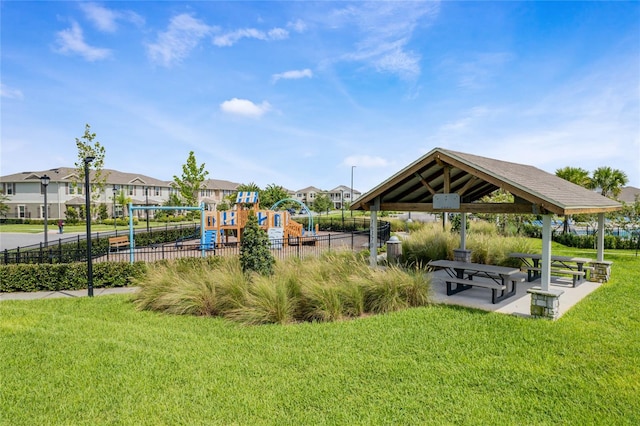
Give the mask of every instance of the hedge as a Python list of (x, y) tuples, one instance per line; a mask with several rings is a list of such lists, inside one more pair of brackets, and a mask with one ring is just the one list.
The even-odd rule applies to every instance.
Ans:
[[(87, 288), (87, 263), (64, 263), (62, 264), (18, 264), (0, 265), (0, 292), (24, 292), (47, 291), (77, 290)], [(122, 262), (103, 262), (93, 264), (93, 287), (98, 288), (127, 287), (132, 279), (143, 276), (147, 267), (144, 262), (137, 262), (133, 264)]]

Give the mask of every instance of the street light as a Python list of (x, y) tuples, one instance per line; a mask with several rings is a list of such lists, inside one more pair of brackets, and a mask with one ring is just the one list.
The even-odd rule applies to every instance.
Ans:
[(146, 222), (147, 234), (149, 234), (149, 218), (148, 199), (148, 187), (145, 187), (145, 205), (147, 208), (145, 209), (146, 215)]
[(342, 228), (344, 232), (344, 190), (341, 190), (341, 204), (342, 222)]
[(118, 191), (118, 187), (117, 185), (113, 185), (113, 211), (114, 227), (114, 231), (117, 231), (117, 227), (116, 208), (116, 196)]
[(50, 179), (45, 173), (40, 179), (41, 183), (44, 188), (44, 207), (43, 211), (44, 217), (44, 246), (47, 247), (48, 245), (48, 212), (47, 191), (47, 187), (50, 183)]
[[(350, 198), (350, 202), (352, 206), (353, 204), (353, 173), (354, 169), (356, 166), (354, 165), (352, 166), (351, 167), (351, 181)], [(353, 210), (350, 209), (350, 214), (352, 218), (353, 216)]]
[(96, 158), (93, 156), (88, 156), (84, 158), (85, 188), (85, 209), (86, 227), (87, 249), (87, 266), (88, 288), (88, 296), (93, 298), (93, 283), (92, 260), (92, 251), (91, 228), (90, 194), (89, 177), (89, 164)]

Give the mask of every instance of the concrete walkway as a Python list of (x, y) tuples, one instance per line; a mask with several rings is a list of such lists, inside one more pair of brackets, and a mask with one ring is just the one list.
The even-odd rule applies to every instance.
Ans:
[[(0, 301), (11, 300), (31, 300), (55, 298), (76, 297), (83, 297), (88, 296), (88, 289), (82, 290), (54, 291), (30, 292), (0, 293)], [(121, 287), (117, 288), (94, 288), (94, 296), (98, 296), (114, 294), (128, 294), (136, 292), (139, 287)]]

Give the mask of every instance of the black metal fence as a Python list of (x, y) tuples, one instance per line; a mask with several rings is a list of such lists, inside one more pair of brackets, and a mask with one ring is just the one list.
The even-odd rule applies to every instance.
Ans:
[[(240, 249), (238, 242), (219, 243), (209, 247), (203, 247), (198, 239), (199, 227), (192, 225), (183, 227), (152, 229), (148, 234), (145, 229), (135, 230), (135, 246), (132, 251), (128, 246), (118, 248), (110, 247), (108, 241), (109, 237), (129, 235), (128, 232), (94, 234), (92, 240), (92, 259), (96, 262), (119, 261), (138, 261), (151, 262), (186, 257), (229, 255), (239, 255)], [(285, 240), (270, 240), (270, 248), (276, 259), (292, 256), (303, 257), (309, 255), (316, 255), (329, 250), (347, 249), (357, 251), (370, 248), (369, 229), (357, 230), (350, 226), (350, 231), (344, 232), (338, 228), (333, 231), (323, 231), (316, 235), (289, 238)], [(57, 242), (44, 247), (43, 244), (3, 251), (0, 257), (0, 264), (25, 263), (62, 263), (83, 262), (87, 261), (87, 251), (86, 240), (78, 236), (65, 241), (61, 239)], [(377, 246), (382, 247), (390, 237), (390, 223), (381, 221), (379, 225)], [(331, 226), (337, 228), (338, 223), (334, 222)], [(363, 227), (362, 223), (358, 223), (358, 227)]]

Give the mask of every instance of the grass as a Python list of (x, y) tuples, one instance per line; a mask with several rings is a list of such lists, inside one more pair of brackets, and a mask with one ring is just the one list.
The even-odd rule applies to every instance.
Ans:
[[(611, 281), (597, 290), (557, 321), (534, 320), (449, 306), (430, 306), (346, 321), (244, 327), (218, 318), (170, 315), (137, 310), (128, 296), (1, 302), (0, 312), (0, 424), (15, 425), (50, 424), (404, 424), (640, 424), (640, 260), (631, 251), (607, 253), (606, 259), (614, 261)], [(585, 253), (554, 246), (554, 251), (579, 255)]]
[[(31, 224), (0, 224), (0, 232), (29, 233), (35, 234), (44, 232), (44, 223), (33, 223)], [(75, 225), (65, 224), (64, 229), (65, 234), (69, 233), (84, 232), (86, 231), (86, 224), (82, 223), (79, 223)], [(91, 223), (92, 232), (106, 232), (115, 230), (113, 224), (108, 225), (97, 223)], [(146, 222), (144, 219), (139, 221), (137, 225), (133, 225), (135, 229), (146, 229)], [(164, 222), (159, 222), (149, 221), (149, 227), (163, 227), (167, 224)], [(49, 232), (58, 231), (58, 228), (56, 224), (49, 224), (48, 227)], [(169, 227), (182, 224), (187, 225), (195, 222), (177, 222), (173, 223), (169, 223)], [(122, 231), (129, 229), (128, 225), (118, 225), (116, 229)]]
[(163, 263), (150, 268), (144, 275), (134, 279), (132, 283), (140, 288), (133, 302), (140, 308), (174, 314), (186, 314), (206, 316), (218, 316), (251, 325), (274, 323), (284, 324), (303, 321), (324, 322), (360, 316), (369, 313), (385, 313), (407, 308), (428, 305), (429, 301), (430, 279), (420, 270), (409, 271), (394, 267), (374, 270), (358, 255), (350, 251), (324, 253), (321, 257), (292, 258), (278, 262), (272, 275), (264, 276), (255, 272), (243, 273), (240, 260), (236, 257), (220, 257), (208, 258), (206, 263), (180, 261)]

